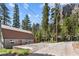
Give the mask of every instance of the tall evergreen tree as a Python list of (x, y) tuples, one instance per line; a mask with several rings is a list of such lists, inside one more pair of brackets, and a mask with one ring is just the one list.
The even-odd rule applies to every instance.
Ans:
[(47, 3), (45, 3), (45, 6), (44, 6), (42, 14), (43, 14), (42, 21), (42, 28), (45, 30), (43, 31), (47, 31), (48, 27), (49, 15), (49, 7)]
[(33, 22), (32, 29), (33, 34), (35, 37), (36, 31), (36, 26)]
[(40, 29), (36, 32), (35, 37), (36, 41), (35, 39), (36, 42), (41, 42), (42, 40), (42, 33)]
[(39, 38), (43, 38), (40, 36), (42, 36), (39, 26), (38, 22), (37, 24), (35, 24), (33, 23), (32, 27), (32, 31), (35, 38), (35, 42), (39, 42), (41, 39)]
[(10, 21), (9, 13), (9, 9), (7, 8), (5, 4), (1, 3), (0, 5), (2, 10), (1, 11), (2, 16), (1, 17), (3, 21), (2, 24), (7, 25), (9, 25)]
[[(69, 34), (69, 37), (68, 37), (70, 41), (70, 37), (72, 41), (72, 36), (75, 36), (76, 35), (77, 37), (78, 33), (78, 24), (79, 12), (77, 7), (76, 9), (74, 9), (72, 13), (69, 17), (67, 16), (65, 16), (64, 25), (65, 29), (65, 33), (67, 37)], [(75, 5), (76, 5), (76, 4), (75, 3)]]
[(63, 13), (63, 19), (66, 15), (66, 17), (69, 17), (72, 13), (73, 8), (74, 10), (75, 4), (66, 4), (68, 5), (64, 5), (62, 15)]
[[(69, 39), (69, 40), (72, 40), (72, 37), (76, 35), (77, 36), (78, 33), (78, 18), (79, 18), (79, 12), (77, 7), (76, 8), (74, 8), (76, 4), (70, 4), (65, 6), (66, 8), (65, 8), (67, 11), (64, 10), (65, 12), (64, 15), (63, 15), (64, 17), (63, 18), (64, 18), (63, 28), (62, 28), (62, 34), (63, 34), (63, 36), (65, 36), (67, 41)], [(70, 6), (70, 7), (73, 6), (71, 9), (67, 7)], [(72, 9), (73, 9), (73, 10)], [(70, 39), (71, 38), (71, 39)]]
[(2, 14), (2, 8), (0, 4), (0, 17)]
[(31, 24), (28, 16), (27, 14), (22, 22), (22, 29), (27, 30), (31, 30)]
[(42, 21), (42, 26), (43, 32), (43, 36), (45, 40), (48, 40), (48, 30), (49, 22), (48, 24), (49, 18), (49, 8), (48, 3), (45, 3), (42, 14), (43, 14)]
[(2, 8), (0, 4), (0, 22), (1, 20), (2, 16), (1, 18), (2, 14)]
[(38, 31), (40, 26), (37, 22), (35, 25), (36, 31)]
[(52, 8), (51, 11), (51, 19), (54, 21), (53, 26), (54, 37), (57, 42), (57, 38), (60, 33), (61, 29), (60, 26), (60, 22), (59, 24), (60, 20), (60, 4), (55, 4), (55, 8)]
[(33, 23), (32, 27), (32, 31), (34, 35), (35, 35), (38, 30), (39, 32), (39, 29), (40, 25), (38, 23), (36, 24)]
[(20, 28), (20, 24), (19, 15), (19, 8), (17, 4), (15, 4), (14, 10), (13, 21), (13, 27)]
[(75, 36), (77, 34), (76, 30), (77, 32), (78, 24), (78, 18), (76, 18), (76, 15), (71, 15), (70, 17), (66, 17), (64, 21), (64, 24), (63, 24), (65, 28), (64, 32), (63, 30), (64, 34), (65, 36), (66, 34), (67, 39), (71, 40), (73, 39), (69, 39), (73, 37), (71, 36)]

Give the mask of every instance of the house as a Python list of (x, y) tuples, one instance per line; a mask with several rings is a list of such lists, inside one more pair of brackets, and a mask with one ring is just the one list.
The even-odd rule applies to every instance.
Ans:
[(2, 45), (6, 48), (11, 48), (13, 46), (19, 45), (23, 45), (27, 44), (34, 43), (34, 39), (33, 35), (31, 31), (24, 30), (12, 27), (4, 25), (2, 25), (1, 28), (2, 36), (1, 34), (2, 40), (1, 38), (2, 42)]

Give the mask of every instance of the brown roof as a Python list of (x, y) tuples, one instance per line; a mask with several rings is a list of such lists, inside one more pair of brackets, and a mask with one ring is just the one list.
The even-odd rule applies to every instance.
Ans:
[(16, 28), (3, 25), (2, 26), (2, 30), (3, 38), (6, 39), (34, 39), (34, 38), (31, 31), (24, 30)]
[(32, 34), (32, 32), (27, 30), (20, 29), (8, 26), (4, 25), (0, 26), (4, 29), (7, 29), (17, 31), (27, 33)]

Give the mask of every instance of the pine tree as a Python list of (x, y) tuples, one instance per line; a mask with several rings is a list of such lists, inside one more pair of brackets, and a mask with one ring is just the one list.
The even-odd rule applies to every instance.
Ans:
[[(64, 12), (64, 21), (62, 31), (62, 35), (66, 37), (66, 40), (72, 40), (74, 36), (77, 36), (78, 34), (78, 21), (79, 13), (78, 8), (71, 10), (73, 11), (69, 10), (69, 8), (64, 8), (67, 10), (65, 14)], [(72, 9), (74, 6), (73, 5), (75, 5), (77, 4), (72, 4), (72, 5), (70, 4), (72, 6), (73, 6)], [(67, 7), (68, 7), (68, 5), (66, 6)], [(67, 13), (67, 14), (66, 15), (66, 13)]]
[(32, 29), (33, 34), (35, 37), (36, 31), (36, 26), (33, 22)]
[(40, 27), (39, 29), (40, 25), (38, 23), (34, 24), (34, 22), (32, 26), (32, 31), (34, 34), (34, 36), (36, 32), (39, 31)]
[(1, 18), (2, 15), (2, 8), (0, 4), (0, 23), (1, 21), (2, 16)]
[(34, 41), (38, 42), (41, 42), (42, 40), (42, 34), (41, 30), (38, 30), (35, 35), (35, 39), (37, 40)]
[(48, 27), (49, 15), (49, 7), (47, 3), (45, 3), (45, 5), (43, 9), (43, 15), (42, 20), (43, 18), (42, 23), (42, 28), (45, 30), (43, 31), (47, 31)]
[(42, 31), (41, 33), (39, 26), (40, 27), (38, 23), (36, 24), (33, 23), (32, 27), (32, 31), (35, 38), (35, 42), (40, 42), (42, 37), (42, 33), (41, 35)]
[(43, 36), (46, 41), (48, 40), (48, 30), (49, 22), (48, 24), (49, 18), (49, 8), (48, 3), (45, 3), (42, 14), (43, 14), (42, 20), (42, 24)]
[(31, 24), (28, 16), (27, 14), (22, 22), (22, 29), (27, 30), (31, 30)]
[[(73, 36), (77, 35), (78, 33), (78, 14), (76, 12), (75, 14), (71, 14), (70, 17), (65, 17), (64, 24), (65, 30), (63, 31), (66, 36), (68, 36), (67, 39), (71, 40), (72, 40), (72, 35)], [(70, 39), (70, 38), (71, 38), (71, 39)]]
[(60, 4), (55, 4), (55, 8), (52, 8), (51, 11), (51, 18), (53, 22), (54, 20), (53, 27), (54, 37), (57, 43), (58, 38), (58, 34), (59, 35), (61, 31), (60, 25), (59, 21), (60, 23)]
[(13, 21), (13, 27), (20, 28), (20, 24), (19, 15), (19, 9), (17, 4), (15, 4), (14, 10)]
[(7, 8), (5, 4), (1, 3), (0, 5), (2, 10), (1, 9), (2, 14), (1, 12), (2, 16), (1, 17), (3, 21), (2, 24), (7, 25), (9, 25), (10, 21), (9, 13), (9, 9)]
[(2, 8), (0, 4), (0, 17), (2, 14)]
[(62, 15), (63, 13), (63, 19), (66, 15), (66, 17), (69, 17), (72, 13), (73, 8), (74, 10), (75, 4), (66, 4), (68, 5), (64, 5)]

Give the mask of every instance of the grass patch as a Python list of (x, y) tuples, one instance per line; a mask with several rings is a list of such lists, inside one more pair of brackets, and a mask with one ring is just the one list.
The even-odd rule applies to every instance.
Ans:
[(13, 49), (11, 53), (11, 54), (15, 54), (20, 56), (23, 55), (27, 55), (31, 53), (32, 52), (28, 49)]
[(22, 55), (27, 55), (31, 53), (32, 52), (28, 49), (0, 49), (0, 54), (13, 54), (21, 56), (21, 55), (24, 56)]
[(11, 53), (11, 49), (0, 49), (0, 54), (10, 54)]

